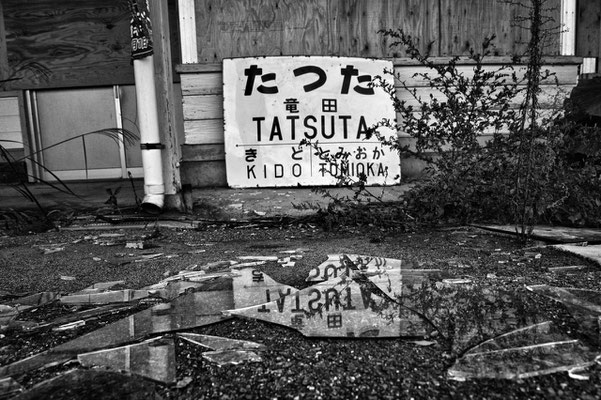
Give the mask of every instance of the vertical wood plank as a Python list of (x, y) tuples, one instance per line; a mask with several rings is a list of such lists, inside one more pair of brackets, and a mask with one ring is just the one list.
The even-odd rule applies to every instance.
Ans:
[(560, 14), (561, 22), (561, 30), (559, 39), (560, 47), (560, 55), (571, 56), (575, 55), (576, 47), (576, 0), (561, 0)]
[(180, 40), (182, 63), (194, 63), (198, 62), (198, 49), (197, 44), (196, 21), (195, 0), (178, 0), (178, 10), (180, 34)]

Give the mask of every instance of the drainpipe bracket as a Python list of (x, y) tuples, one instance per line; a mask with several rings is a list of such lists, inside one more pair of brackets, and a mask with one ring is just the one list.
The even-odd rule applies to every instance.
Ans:
[(141, 150), (161, 150), (165, 148), (165, 147), (163, 144), (159, 143), (141, 143), (140, 146)]

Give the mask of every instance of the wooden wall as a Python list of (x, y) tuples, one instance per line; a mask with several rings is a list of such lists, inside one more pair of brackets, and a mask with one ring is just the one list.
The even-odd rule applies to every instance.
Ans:
[(576, 55), (583, 57), (601, 57), (601, 0), (579, 0), (578, 5), (576, 43)]
[[(0, 60), (0, 65), (12, 72), (35, 60), (51, 73), (46, 81), (38, 75), (28, 72), (19, 75), (22, 79), (7, 84), (3, 89), (30, 89), (95, 86), (134, 83), (133, 70), (130, 58), (130, 14), (127, 0), (2, 0), (2, 6), (7, 59)], [(170, 9), (173, 64), (179, 64), (179, 42), (177, 32), (176, 0), (169, 0)]]
[[(182, 150), (183, 161), (182, 168), (183, 173), (182, 180), (196, 187), (209, 186), (226, 186), (223, 117), (223, 84), (221, 64), (205, 64), (183, 65), (178, 68), (181, 75), (183, 102), (185, 141)], [(577, 82), (580, 58), (572, 57), (549, 57), (545, 68), (555, 73), (559, 86), (555, 85), (555, 80), (547, 80), (543, 85), (540, 100), (540, 108), (551, 110), (561, 105)], [(425, 68), (418, 65), (413, 59), (394, 59), (395, 72), (411, 88), (415, 88), (422, 98), (427, 98), (431, 93), (440, 100), (444, 100), (438, 91), (431, 89), (427, 83), (412, 77), (415, 72), (426, 72)], [(413, 160), (401, 160), (403, 178), (418, 176), (423, 166), (418, 164)], [(417, 103), (407, 91), (397, 81), (397, 97), (402, 100), (407, 100), (410, 104), (417, 105)], [(511, 61), (509, 57), (493, 57), (488, 60), (488, 68), (494, 69)], [(468, 74), (474, 67), (467, 62), (459, 67), (463, 74)], [(413, 140), (407, 134), (399, 133), (404, 144), (412, 144)], [(516, 66), (518, 73), (526, 71), (524, 66)], [(436, 60), (441, 63), (448, 62), (448, 56)], [(486, 140), (488, 135), (482, 135), (482, 141)], [(516, 107), (520, 99), (516, 99)]]
[[(389, 44), (377, 31), (383, 29), (402, 28), (417, 38), (423, 49), (430, 42), (434, 41), (432, 56), (462, 55), (471, 46), (477, 49), (485, 36), (496, 34), (497, 55), (504, 56), (523, 52), (528, 38), (528, 31), (515, 25), (515, 19), (528, 10), (494, 0), (257, 0), (195, 0), (198, 55), (199, 63), (214, 63), (230, 57), (284, 55), (328, 55), (374, 57), (404, 57), (402, 49), (390, 49)], [(548, 7), (557, 6), (547, 14), (559, 21), (559, 0), (549, 0)], [(546, 52), (551, 55), (558, 54), (558, 44), (556, 40)]]

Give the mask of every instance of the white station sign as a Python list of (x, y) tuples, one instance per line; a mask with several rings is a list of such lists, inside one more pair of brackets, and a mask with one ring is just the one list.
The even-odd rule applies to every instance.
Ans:
[[(370, 83), (376, 75), (393, 78), (383, 71), (394, 67), (389, 61), (358, 58), (306, 56), (294, 57), (236, 58), (223, 60), (225, 143), (227, 180), (230, 187), (262, 187), (335, 185), (341, 172), (355, 178), (365, 176), (368, 185), (377, 184), (382, 185), (398, 183), (400, 178), (400, 161), (397, 153), (385, 146), (373, 135), (368, 139), (370, 128), (385, 118), (395, 120), (395, 113), (392, 102), (383, 89), (371, 87)], [(377, 132), (388, 137), (395, 134), (392, 130), (381, 128)], [(314, 146), (300, 145), (302, 140), (310, 141)]]

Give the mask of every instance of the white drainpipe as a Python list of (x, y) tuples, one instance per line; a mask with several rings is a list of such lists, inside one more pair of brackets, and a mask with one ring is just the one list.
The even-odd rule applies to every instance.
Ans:
[(139, 124), (145, 195), (142, 204), (142, 209), (148, 213), (159, 214), (163, 208), (165, 194), (161, 150), (163, 146), (160, 141), (159, 126), (157, 108), (156, 90), (154, 82), (154, 68), (153, 55), (133, 60), (134, 68), (138, 124)]

